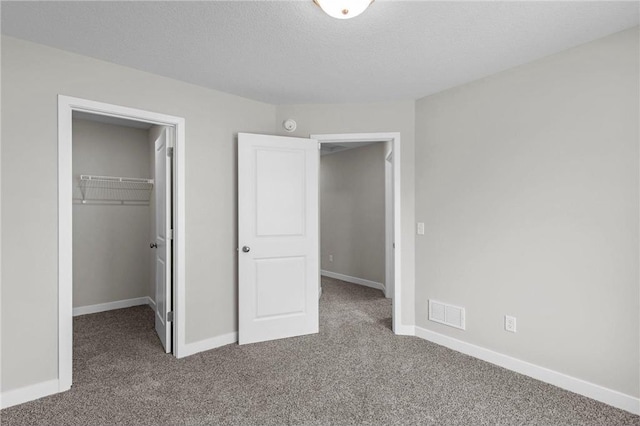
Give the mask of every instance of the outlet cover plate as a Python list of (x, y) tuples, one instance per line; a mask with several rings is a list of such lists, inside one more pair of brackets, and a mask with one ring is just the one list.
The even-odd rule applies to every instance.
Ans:
[(505, 331), (516, 333), (516, 318), (512, 316), (506, 315), (505, 314), (504, 323)]

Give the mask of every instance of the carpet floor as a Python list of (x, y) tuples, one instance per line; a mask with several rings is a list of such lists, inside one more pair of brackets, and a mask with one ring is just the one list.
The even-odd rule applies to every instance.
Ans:
[(640, 425), (639, 417), (414, 337), (396, 336), (391, 333), (391, 303), (380, 291), (323, 277), (319, 334), (243, 346), (234, 344), (181, 359), (164, 354), (154, 330), (154, 314), (148, 307), (135, 307), (74, 318), (74, 385), (70, 391), (3, 410), (0, 417), (3, 425), (293, 425), (405, 424), (436, 425)]

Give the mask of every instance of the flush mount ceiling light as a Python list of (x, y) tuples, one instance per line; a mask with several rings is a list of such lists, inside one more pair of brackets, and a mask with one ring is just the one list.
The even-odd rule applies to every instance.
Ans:
[(353, 18), (363, 13), (374, 0), (313, 0), (315, 4), (319, 6), (322, 10), (330, 16), (339, 19), (348, 19)]

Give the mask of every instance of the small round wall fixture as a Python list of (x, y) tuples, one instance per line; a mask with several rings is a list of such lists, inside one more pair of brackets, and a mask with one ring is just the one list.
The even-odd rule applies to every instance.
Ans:
[(284, 121), (283, 121), (282, 125), (283, 125), (284, 130), (288, 132), (292, 132), (296, 130), (297, 126), (297, 123), (292, 119), (288, 119)]
[(356, 17), (364, 12), (374, 0), (313, 0), (315, 4), (319, 6), (325, 13), (334, 18), (339, 19), (348, 19)]

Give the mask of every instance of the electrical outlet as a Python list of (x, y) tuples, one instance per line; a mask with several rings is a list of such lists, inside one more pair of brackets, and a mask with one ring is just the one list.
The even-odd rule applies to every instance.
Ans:
[(512, 316), (506, 315), (505, 314), (505, 319), (504, 326), (506, 331), (514, 333), (516, 332), (516, 318)]
[(329, 258), (329, 262), (333, 262), (333, 255), (331, 254), (327, 257)]
[(419, 222), (418, 224), (417, 222), (417, 234), (420, 235), (424, 235), (425, 233), (425, 228), (424, 223)]

